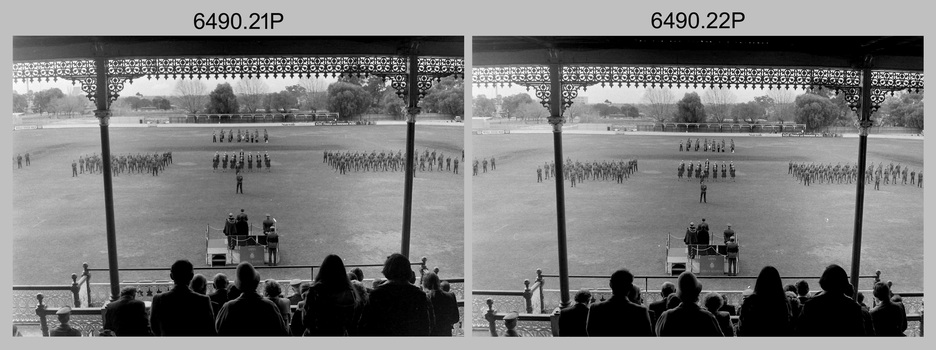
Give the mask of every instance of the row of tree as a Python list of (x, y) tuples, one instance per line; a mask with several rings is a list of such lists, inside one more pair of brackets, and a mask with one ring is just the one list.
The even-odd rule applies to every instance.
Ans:
[[(93, 107), (89, 101), (79, 88), (72, 88), (67, 95), (58, 88), (51, 88), (37, 92), (29, 91), (23, 95), (13, 90), (12, 101), (12, 107), (13, 113), (27, 113), (31, 112), (41, 114), (73, 116), (82, 114)], [(30, 110), (30, 101), (32, 101), (32, 105)]]
[[(811, 90), (798, 95), (789, 90), (770, 89), (765, 95), (755, 97), (752, 101), (740, 102), (730, 89), (706, 89), (701, 96), (695, 92), (686, 93), (679, 101), (671, 89), (646, 89), (641, 104), (614, 105), (610, 100), (595, 104), (573, 103), (564, 113), (567, 117), (576, 118), (595, 116), (603, 117), (644, 118), (658, 122), (680, 122), (695, 123), (728, 121), (748, 123), (756, 123), (762, 120), (805, 124), (809, 131), (831, 126), (851, 126), (858, 117), (849, 107), (842, 94), (837, 94), (829, 90)], [(475, 116), (525, 120), (534, 119), (545, 119), (549, 112), (524, 92), (513, 95), (490, 98), (484, 95), (478, 95), (473, 100), (473, 112)], [(877, 125), (923, 128), (923, 108), (922, 93), (901, 92), (887, 98), (878, 112), (874, 115)]]

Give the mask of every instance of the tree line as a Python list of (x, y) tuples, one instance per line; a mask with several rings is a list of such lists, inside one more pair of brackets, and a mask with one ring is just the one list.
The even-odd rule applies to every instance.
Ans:
[[(342, 76), (337, 81), (327, 85), (320, 79), (300, 79), (298, 84), (288, 86), (277, 92), (271, 92), (269, 87), (261, 78), (240, 79), (233, 86), (229, 83), (219, 83), (211, 92), (204, 82), (196, 80), (177, 80), (173, 96), (162, 96), (146, 97), (139, 93), (119, 98), (111, 109), (180, 111), (184, 113), (214, 113), (225, 114), (267, 112), (337, 112), (342, 120), (354, 120), (365, 114), (380, 114), (389, 115), (399, 119), (405, 115), (405, 103), (381, 77)], [(57, 88), (23, 94), (13, 91), (13, 113), (83, 113), (94, 108), (80, 91), (67, 95)], [(436, 113), (454, 116), (464, 116), (464, 89), (462, 80), (450, 76), (434, 83), (420, 103), (423, 113)]]
[[(707, 89), (701, 94), (689, 91), (678, 101), (672, 90), (665, 88), (646, 89), (639, 104), (614, 104), (609, 99), (600, 104), (574, 103), (564, 111), (564, 116), (571, 119), (596, 117), (601, 118), (641, 118), (659, 123), (670, 122), (698, 123), (713, 122), (717, 123), (728, 122), (753, 124), (765, 121), (804, 124), (807, 130), (813, 131), (833, 126), (852, 126), (857, 119), (857, 115), (848, 106), (843, 94), (837, 94), (827, 89), (808, 90), (798, 95), (788, 89), (772, 89), (750, 101), (740, 102), (730, 89)], [(513, 95), (490, 98), (480, 94), (473, 99), (473, 109), (475, 117), (500, 117), (508, 119), (541, 121), (548, 117), (548, 110), (526, 93), (519, 93)], [(886, 98), (881, 107), (873, 116), (877, 125), (923, 129), (923, 108), (922, 93), (899, 92)]]

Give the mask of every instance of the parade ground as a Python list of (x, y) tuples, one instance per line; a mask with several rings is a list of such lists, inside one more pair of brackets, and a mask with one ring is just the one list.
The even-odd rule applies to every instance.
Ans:
[[(731, 223), (740, 240), (739, 276), (756, 276), (764, 265), (775, 265), (784, 276), (819, 276), (828, 264), (836, 263), (850, 271), (856, 202), (856, 184), (813, 184), (807, 187), (788, 174), (788, 162), (857, 164), (858, 138), (724, 136), (728, 145), (733, 137), (736, 153), (679, 152), (679, 144), (689, 137), (696, 143), (697, 134), (667, 135), (592, 135), (567, 133), (563, 135), (564, 158), (582, 162), (638, 159), (638, 171), (622, 184), (611, 181), (584, 181), (573, 188), (567, 179), (565, 185), (569, 275), (609, 275), (618, 268), (628, 268), (636, 275), (665, 275), (665, 247), (668, 234), (673, 236), (672, 247), (685, 248), (682, 240), (691, 221), (698, 224), (705, 218), (714, 241), (720, 243), (727, 223)], [(537, 268), (548, 274), (558, 274), (556, 190), (553, 178), (537, 183), (536, 168), (554, 160), (552, 132), (523, 134), (472, 135), (475, 158), (480, 159), (495, 157), (497, 168), (473, 177), (473, 289), (523, 290), (523, 279), (535, 280)], [(923, 226), (923, 189), (909, 183), (905, 185), (882, 184), (879, 190), (866, 186), (860, 268), (863, 276), (882, 270), (882, 279), (894, 282), (894, 291), (922, 291), (924, 271)], [(921, 172), (923, 165), (923, 140), (869, 138), (867, 162), (906, 166)], [(736, 180), (707, 181), (707, 203), (699, 203), (700, 187), (698, 178), (677, 180), (677, 168), (681, 161), (697, 163), (706, 161), (732, 163), (738, 168)], [(703, 280), (706, 290), (740, 290), (753, 285), (754, 279), (744, 280)], [(571, 279), (571, 288), (608, 288), (605, 279)], [(547, 279), (546, 288), (559, 289), (558, 278)], [(649, 289), (659, 288), (662, 279), (649, 282)], [(818, 282), (811, 280), (811, 289), (819, 290)]]
[[(382, 264), (387, 256), (400, 250), (403, 212), (404, 172), (352, 172), (341, 176), (323, 161), (323, 151), (405, 151), (406, 127), (402, 125), (382, 126), (265, 126), (224, 124), (219, 127), (176, 127), (161, 124), (157, 127), (110, 127), (111, 152), (114, 156), (172, 152), (173, 163), (156, 177), (146, 172), (113, 176), (113, 195), (119, 268), (168, 267), (177, 259), (189, 259), (196, 267), (205, 266), (206, 227), (210, 226), (213, 238), (219, 238), (227, 215), (244, 209), (256, 230), (269, 212), (275, 219), (280, 238), (280, 265), (319, 265), (327, 254), (339, 254), (346, 264)], [(12, 284), (70, 285), (70, 274), (79, 272), (84, 261), (94, 268), (108, 268), (103, 175), (85, 173), (73, 178), (71, 164), (82, 155), (102, 154), (100, 132), (96, 126), (13, 131), (13, 155), (29, 152), (32, 164), (12, 171)], [(464, 177), (448, 172), (417, 172), (414, 180), (410, 258), (415, 262), (427, 256), (429, 268), (439, 267), (443, 279), (464, 276)], [(450, 126), (416, 125), (416, 151), (429, 150), (460, 157), (463, 147), (463, 130), (459, 122)], [(229, 153), (242, 150), (270, 154), (272, 168), (243, 173), (243, 194), (235, 194), (236, 179), (233, 170), (212, 172), (212, 158), (215, 152)], [(222, 130), (269, 132), (269, 143), (212, 143), (212, 133)], [(308, 269), (261, 270), (262, 277), (279, 279), (310, 278)], [(149, 274), (129, 272), (120, 275), (122, 281), (169, 280), (168, 272)], [(366, 278), (382, 277), (379, 269), (364, 269)], [(107, 282), (106, 272), (97, 272), (92, 282)]]

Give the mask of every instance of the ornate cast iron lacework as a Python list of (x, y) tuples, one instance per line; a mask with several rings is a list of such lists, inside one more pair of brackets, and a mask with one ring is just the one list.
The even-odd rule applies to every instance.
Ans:
[[(108, 60), (108, 85), (111, 101), (116, 100), (125, 83), (142, 77), (151, 78), (188, 78), (192, 79), (215, 78), (275, 78), (356, 76), (363, 77), (374, 75), (389, 81), (400, 97), (406, 96), (406, 78), (408, 73), (407, 57), (372, 56), (362, 57), (227, 57), (114, 59)], [(69, 60), (44, 62), (22, 62), (13, 64), (13, 82), (23, 81), (68, 79), (82, 84), (82, 89), (93, 101), (96, 88), (94, 60)], [(464, 77), (464, 60), (459, 58), (419, 57), (418, 61), (419, 97), (423, 98), (433, 82), (450, 75)]]
[[(611, 66), (572, 65), (561, 67), (563, 108), (568, 107), (576, 96), (579, 88), (584, 90), (589, 86), (596, 85), (612, 87), (639, 87), (750, 88), (801, 88), (805, 89), (828, 88), (845, 94), (845, 99), (852, 109), (857, 109), (860, 101), (860, 70), (846, 69), (772, 68), (716, 67)], [(480, 86), (510, 86), (514, 84), (533, 88), (544, 106), (548, 106), (549, 90), (549, 75), (547, 66), (511, 66), (507, 67), (474, 67), (472, 71), (473, 82)], [(876, 111), (888, 93), (904, 90), (917, 93), (923, 89), (923, 73), (913, 72), (873, 71), (872, 76), (872, 110)]]

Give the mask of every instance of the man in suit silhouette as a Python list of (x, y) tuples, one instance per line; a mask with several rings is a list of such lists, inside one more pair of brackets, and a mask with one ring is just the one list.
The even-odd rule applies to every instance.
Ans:
[(559, 336), (566, 337), (581, 337), (588, 336), (586, 329), (586, 324), (589, 311), (588, 304), (591, 298), (591, 293), (586, 289), (581, 289), (576, 294), (574, 298), (575, 304), (560, 311), (559, 324)]
[(667, 304), (671, 295), (675, 294), (676, 289), (675, 285), (671, 282), (667, 282), (662, 283), (661, 289), (661, 293), (662, 299), (661, 299), (650, 304), (649, 307), (651, 319), (651, 324), (655, 327), (656, 322), (660, 315), (668, 309)]
[(192, 263), (187, 260), (178, 260), (171, 266), (170, 277), (174, 283), (174, 287), (170, 291), (154, 296), (151, 308), (150, 322), (153, 333), (158, 336), (211, 336), (216, 334), (214, 327), (214, 316), (210, 300), (208, 296), (198, 294), (191, 290), (189, 285), (194, 276), (194, 269)]
[(648, 308), (631, 302), (633, 294), (638, 292), (633, 283), (633, 275), (628, 269), (621, 269), (611, 274), (610, 286), (612, 290), (612, 297), (605, 301), (593, 304), (589, 311), (587, 322), (587, 332), (589, 336), (653, 336)]
[(119, 299), (108, 304), (105, 308), (104, 324), (103, 328), (111, 330), (118, 336), (152, 336), (144, 302), (135, 298), (138, 289), (134, 287), (124, 287), (120, 290)]
[(724, 336), (714, 315), (700, 307), (697, 303), (703, 286), (691, 272), (687, 271), (680, 274), (677, 280), (677, 295), (681, 302), (676, 308), (664, 312), (659, 318), (655, 327), (656, 335), (661, 336), (692, 336), (696, 337), (705, 336)]

